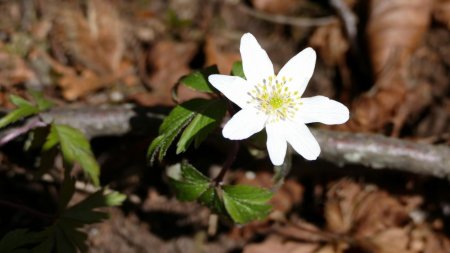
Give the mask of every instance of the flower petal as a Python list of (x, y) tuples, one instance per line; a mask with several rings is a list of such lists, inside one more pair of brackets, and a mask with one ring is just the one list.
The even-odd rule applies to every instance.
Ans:
[(236, 76), (232, 76), (215, 74), (208, 77), (209, 82), (226, 97), (234, 103), (238, 105), (239, 107), (243, 108), (247, 106), (247, 102), (249, 101), (250, 97), (248, 93), (253, 86), (249, 85), (246, 80)]
[(224, 137), (233, 140), (241, 140), (247, 138), (256, 133), (260, 131), (264, 128), (267, 117), (266, 115), (253, 108), (246, 108), (241, 110), (237, 113), (228, 121), (224, 127), (222, 132)]
[(319, 155), (321, 151), (320, 147), (317, 141), (305, 124), (286, 121), (284, 124), (284, 134), (288, 143), (292, 146), (295, 151), (308, 160), (315, 160)]
[[(288, 80), (287, 84), (290, 89), (294, 91), (298, 91), (300, 96), (302, 95), (314, 71), (316, 59), (316, 55), (315, 51), (311, 48), (306, 48), (299, 53), (288, 61), (279, 72), (277, 76), (277, 80), (281, 81), (284, 77)], [(289, 80), (292, 78), (291, 82)]]
[(274, 75), (273, 65), (265, 50), (261, 47), (254, 36), (249, 33), (247, 33), (242, 36), (241, 40), (240, 49), (243, 67), (243, 70), (247, 80), (252, 84), (255, 85), (263, 79)]
[(287, 147), (287, 143), (285, 138), (283, 135), (283, 130), (282, 128), (283, 126), (277, 123), (266, 124), (267, 140), (267, 147), (270, 159), (273, 164), (277, 166), (283, 164), (285, 158)]
[(309, 123), (318, 122), (330, 125), (335, 124), (341, 124), (346, 122), (349, 118), (349, 111), (347, 107), (341, 103), (323, 96), (314, 96), (316, 97), (304, 98), (300, 100), (302, 104), (299, 107), (294, 120), (305, 124)]

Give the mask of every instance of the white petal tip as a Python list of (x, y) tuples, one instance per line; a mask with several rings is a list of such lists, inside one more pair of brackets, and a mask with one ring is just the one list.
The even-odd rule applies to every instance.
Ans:
[(307, 160), (310, 161), (317, 160), (319, 155), (315, 156), (317, 155), (313, 155), (311, 156), (307, 156), (303, 158)]
[(253, 34), (249, 33), (246, 33), (242, 35), (241, 40), (253, 39), (257, 40), (256, 39)]
[(216, 82), (222, 78), (222, 75), (218, 74), (213, 74), (208, 76), (208, 80), (211, 84), (212, 83)]
[(314, 62), (315, 64), (316, 58), (316, 53), (314, 49), (310, 47), (306, 48), (301, 52), (304, 53), (306, 58), (309, 60)]

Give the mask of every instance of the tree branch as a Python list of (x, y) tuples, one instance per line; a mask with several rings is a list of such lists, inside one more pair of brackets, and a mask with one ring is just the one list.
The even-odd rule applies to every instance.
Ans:
[(450, 179), (450, 148), (445, 145), (432, 145), (412, 142), (412, 141), (386, 137), (381, 135), (371, 134), (340, 132), (316, 129), (312, 132), (317, 139), (322, 149), (321, 158), (340, 165), (349, 164), (361, 164), (376, 169), (391, 168), (418, 174), (431, 175), (438, 177)]
[[(418, 174), (430, 175), (442, 178), (450, 178), (450, 147), (443, 145), (433, 145), (417, 143), (410, 141), (371, 134), (340, 132), (318, 129), (311, 130), (321, 146), (322, 151), (320, 158), (339, 165), (352, 164), (361, 164), (376, 169), (382, 169), (387, 168), (400, 170)], [(161, 120), (164, 116), (160, 114), (153, 113), (154, 109), (132, 107), (128, 106), (114, 106), (99, 108), (90, 107), (76, 108), (61, 108), (50, 111), (41, 115), (42, 121), (70, 125), (79, 129), (87, 134), (90, 138), (99, 136), (112, 135), (123, 135), (128, 133), (139, 134), (145, 134), (158, 129)]]

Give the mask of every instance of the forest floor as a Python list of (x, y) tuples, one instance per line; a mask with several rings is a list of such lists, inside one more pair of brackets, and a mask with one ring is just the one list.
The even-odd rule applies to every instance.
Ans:
[[(335, 127), (316, 127), (352, 133), (378, 134), (397, 139), (447, 149), (450, 142), (450, 1), (446, 0), (332, 0), (328, 1), (294, 0), (209, 1), (195, 0), (96, 0), (90, 1), (23, 0), (0, 2), (0, 111), (14, 108), (7, 96), (12, 94), (29, 98), (28, 89), (40, 90), (60, 108), (89, 108), (76, 120), (89, 122), (93, 112), (104, 106), (130, 104), (165, 112), (176, 104), (171, 92), (181, 77), (196, 69), (217, 63), (220, 73), (229, 74), (234, 62), (240, 60), (239, 40), (243, 33), (252, 32), (267, 51), (277, 69), (306, 46), (314, 47), (318, 55), (316, 69), (304, 96), (323, 95), (342, 102), (350, 108), (351, 118), (346, 124)], [(375, 169), (363, 164), (344, 165), (330, 159), (308, 162), (295, 155), (287, 178), (272, 200), (273, 210), (267, 219), (238, 227), (223, 221), (215, 222), (208, 209), (196, 203), (178, 201), (167, 184), (166, 167), (181, 160), (172, 149), (164, 162), (150, 166), (146, 158), (147, 146), (157, 134), (158, 122), (145, 133), (130, 133), (120, 136), (96, 134), (92, 140), (92, 147), (102, 169), (101, 183), (126, 194), (128, 198), (122, 207), (109, 208), (111, 219), (87, 227), (89, 252), (143, 252), (274, 253), (450, 253), (450, 167), (444, 176), (425, 171), (416, 173), (405, 167)], [(59, 181), (31, 179), (36, 153), (23, 152), (23, 139), (0, 147), (0, 200), (10, 200), (44, 213), (54, 213)], [(242, 148), (227, 177), (228, 181), (270, 187), (273, 170), (265, 152)], [(183, 155), (210, 175), (216, 174), (224, 159), (227, 146), (225, 142), (208, 140), (202, 146)], [(41, 226), (46, 223), (35, 215), (0, 204), (0, 237), (15, 228)], [(178, 102), (203, 95), (180, 85), (178, 89)], [(75, 199), (80, 199), (92, 190), (79, 182)]]

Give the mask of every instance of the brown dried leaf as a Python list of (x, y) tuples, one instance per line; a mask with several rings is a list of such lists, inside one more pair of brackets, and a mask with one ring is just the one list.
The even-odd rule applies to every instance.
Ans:
[(450, 0), (436, 0), (434, 6), (433, 13), (435, 20), (445, 25), (449, 30), (450, 28)]
[(279, 14), (288, 14), (293, 13), (298, 10), (301, 5), (306, 1), (302, 0), (279, 0), (275, 1), (271, 0), (253, 0), (251, 1), (255, 9), (270, 13)]
[(357, 198), (361, 195), (363, 190), (361, 186), (351, 181), (347, 180), (342, 180), (337, 183), (331, 186), (327, 194), (327, 200), (325, 204), (325, 217), (327, 221), (327, 226), (328, 230), (338, 234), (343, 234), (349, 232), (353, 225), (353, 214), (355, 207), (355, 202), (357, 202)]
[[(177, 42), (170, 40), (162, 40), (153, 46), (148, 55), (148, 59), (149, 63), (152, 67), (152, 72), (150, 78), (152, 93), (144, 93), (136, 94), (131, 98), (139, 104), (147, 106), (160, 105), (173, 105), (172, 90), (181, 77), (189, 73), (190, 69), (189, 65), (193, 58), (197, 52), (197, 44), (193, 42)], [(201, 96), (201, 93), (199, 93), (180, 85), (178, 91), (178, 98), (182, 101), (194, 97)]]
[(0, 84), (3, 86), (15, 85), (35, 80), (37, 80), (36, 74), (32, 70), (27, 64), (25, 60), (20, 57), (20, 56), (4, 52), (4, 45), (0, 44)]
[(125, 49), (124, 22), (121, 18), (116, 8), (111, 2), (104, 0), (87, 1), (86, 15), (84, 15), (82, 10), (78, 5), (66, 3), (59, 4), (55, 9), (55, 24), (52, 31), (53, 38), (56, 45), (61, 46), (63, 51), (69, 54), (72, 59), (77, 63), (99, 74), (111, 74), (118, 68), (122, 59)]
[(408, 245), (409, 239), (408, 230), (404, 228), (390, 228), (379, 233), (366, 240), (360, 240), (359, 243), (361, 247), (372, 253), (415, 253), (409, 249)]
[(378, 0), (372, 0), (370, 6), (370, 14), (367, 34), (368, 32), (370, 54), (374, 72), (377, 75), (383, 74), (383, 70), (392, 62), (397, 62), (400, 67), (405, 66), (415, 49), (421, 44), (424, 34), (428, 27), (430, 20), (430, 16), (433, 4), (433, 0), (394, 0), (390, 1)]
[[(352, 107), (353, 115), (351, 122), (349, 124), (352, 129), (363, 131), (378, 131), (385, 127), (394, 117), (398, 109), (405, 100), (406, 95), (411, 84), (406, 78), (407, 67), (413, 53), (422, 42), (422, 39), (430, 21), (431, 12), (433, 0), (396, 0), (392, 1), (372, 0), (370, 6), (370, 14), (367, 31), (368, 35), (369, 47), (373, 70), (376, 80), (375, 86), (368, 92), (364, 94), (354, 102)], [(396, 125), (393, 133), (398, 133), (401, 126)]]
[(314, 47), (318, 52), (326, 64), (330, 66), (334, 66), (345, 63), (345, 56), (350, 47), (348, 41), (343, 33), (340, 22), (335, 22), (328, 25), (318, 27), (311, 36), (309, 41), (310, 46)]
[(374, 235), (389, 228), (401, 226), (410, 220), (409, 213), (416, 208), (422, 203), (422, 199), (417, 196), (405, 196), (401, 198), (394, 197), (384, 191), (376, 189), (372, 186), (364, 186), (348, 180), (342, 180), (331, 187), (327, 195), (327, 201), (325, 204), (325, 215), (327, 222), (328, 229), (335, 233), (342, 234), (346, 234), (350, 233), (356, 237), (361, 238), (369, 237)]
[(285, 237), (285, 238), (298, 241), (313, 242), (317, 243), (331, 241), (328, 233), (325, 233), (315, 225), (304, 220), (299, 219), (294, 217), (292, 222), (291, 222), (286, 225), (276, 228), (275, 229), (276, 233)]
[(442, 234), (437, 233), (433, 231), (428, 228), (423, 239), (425, 243), (425, 247), (423, 251), (423, 252), (428, 253), (446, 253), (449, 251), (450, 247), (450, 242), (449, 238)]
[(261, 243), (250, 244), (244, 247), (243, 253), (298, 253), (314, 253), (318, 249), (319, 245), (314, 243), (306, 243), (289, 241), (285, 241), (284, 239), (277, 236), (272, 236), (268, 238), (268, 239)]
[(212, 65), (217, 64), (220, 73), (227, 74), (231, 72), (232, 67), (233, 63), (240, 60), (240, 55), (237, 50), (233, 50), (227, 47), (228, 41), (223, 39), (219, 36), (207, 36), (205, 48), (204, 47), (206, 58), (206, 65)]
[(79, 75), (74, 72), (73, 69), (67, 68), (61, 65), (52, 65), (60, 70), (63, 75), (59, 80), (59, 84), (63, 91), (63, 95), (66, 100), (72, 101), (77, 99), (88, 94), (93, 91), (107, 86), (122, 79), (130, 85), (136, 84), (137, 80), (129, 75), (134, 72), (131, 66), (125, 62), (123, 62), (116, 72), (109, 75), (104, 74), (102, 75), (95, 72), (89, 69), (83, 69), (80, 75)]

